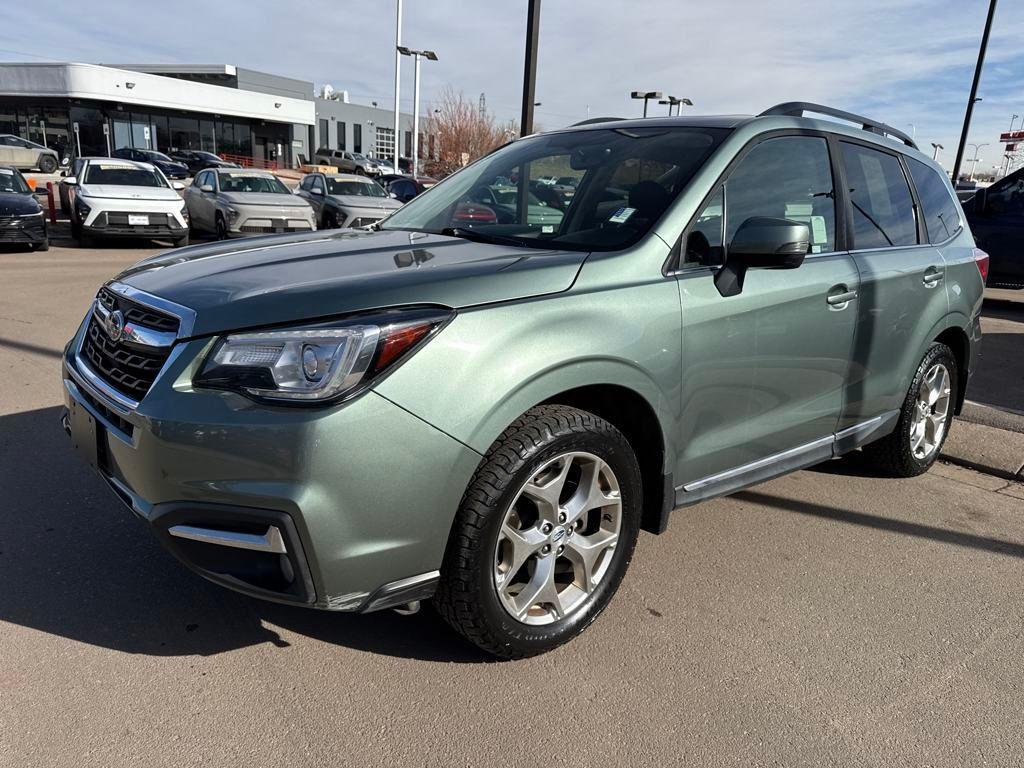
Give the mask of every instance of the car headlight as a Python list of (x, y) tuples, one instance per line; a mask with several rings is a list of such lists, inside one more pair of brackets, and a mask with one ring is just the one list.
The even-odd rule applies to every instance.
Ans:
[(189, 222), (189, 214), (187, 204), (183, 203), (179, 213), (184, 221), (187, 223)]
[(226, 208), (227, 215), (228, 213), (229, 220), (233, 221), (237, 219), (239, 215), (238, 210), (230, 206)]
[(217, 340), (192, 383), (199, 388), (231, 390), (257, 400), (296, 404), (320, 404), (336, 402), (353, 396), (405, 359), (455, 315), (451, 310), (431, 307), (399, 310), (354, 317), (346, 320), (294, 328), (232, 334)]
[(85, 201), (81, 195), (77, 195), (75, 199), (74, 207), (77, 214), (83, 220), (87, 217), (91, 210), (91, 208)]

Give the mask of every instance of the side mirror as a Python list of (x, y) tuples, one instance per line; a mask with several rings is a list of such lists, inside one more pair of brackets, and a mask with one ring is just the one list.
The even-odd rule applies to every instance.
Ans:
[(389, 192), (389, 197), (393, 199), (398, 199), (398, 195), (397, 194), (393, 192)]
[(794, 269), (801, 265), (810, 247), (811, 237), (808, 225), (787, 219), (764, 217), (750, 217), (742, 223), (728, 246), (725, 263), (715, 276), (715, 286), (723, 297), (735, 296), (741, 293), (746, 272), (748, 268)]
[(988, 197), (988, 188), (978, 188), (972, 199), (974, 212), (978, 215), (985, 215), (990, 212), (990, 209)]
[(78, 184), (76, 176), (65, 176), (60, 182), (66, 184), (73, 186)]
[(172, 181), (171, 185), (172, 189), (177, 191), (181, 191), (185, 189), (185, 185), (179, 181)]
[(319, 187), (315, 187), (311, 189), (312, 194), (323, 196), (325, 191), (321, 188)]
[(199, 188), (201, 192), (210, 193), (214, 192), (214, 187), (210, 184), (202, 184)]

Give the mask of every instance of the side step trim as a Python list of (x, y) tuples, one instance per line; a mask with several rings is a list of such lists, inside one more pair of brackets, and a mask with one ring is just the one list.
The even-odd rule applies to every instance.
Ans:
[(167, 530), (170, 535), (179, 538), (240, 549), (281, 554), (287, 553), (287, 549), (283, 538), (279, 529), (274, 526), (268, 526), (266, 533), (261, 535), (185, 525), (174, 525)]
[(683, 486), (683, 490), (689, 493), (713, 485), (747, 474), (770, 465), (784, 461), (833, 443), (835, 438), (833, 434), (805, 444), (720, 473), (703, 478)]

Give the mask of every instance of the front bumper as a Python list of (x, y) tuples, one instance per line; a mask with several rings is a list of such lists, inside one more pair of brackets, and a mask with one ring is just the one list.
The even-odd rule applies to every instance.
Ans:
[(229, 224), (228, 233), (232, 237), (313, 231), (317, 228), (311, 214), (304, 214), (300, 216), (292, 216), (275, 213), (265, 215), (258, 211), (253, 213), (244, 210)]
[(0, 244), (9, 243), (28, 243), (35, 244), (40, 243), (47, 238), (47, 226), (44, 215), (37, 217), (0, 217)]
[[(429, 596), (437, 578), (454, 515), (480, 455), (372, 391), (341, 406), (319, 409), (258, 406), (236, 394), (192, 390), (193, 366), (210, 344), (210, 338), (179, 342), (152, 387), (136, 408), (125, 407), (93, 385), (76, 354), (85, 323), (64, 352), (63, 372), (67, 427), (92, 419), (96, 426), (95, 445), (85, 449), (97, 471), (127, 505), (153, 528), (168, 549), (203, 577), (256, 597), (332, 610), (369, 611)], [(237, 536), (256, 548), (236, 548), (216, 539)], [(81, 428), (73, 441), (82, 444)]]
[[(172, 214), (161, 212), (141, 214), (125, 211), (101, 211), (94, 215), (91, 215), (82, 228), (85, 232), (100, 237), (122, 237), (174, 239), (183, 237), (189, 233), (189, 227)], [(131, 224), (129, 215), (146, 215), (149, 223), (145, 225)]]

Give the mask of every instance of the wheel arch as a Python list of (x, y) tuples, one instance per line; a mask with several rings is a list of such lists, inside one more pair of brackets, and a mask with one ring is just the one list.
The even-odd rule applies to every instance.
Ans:
[(955, 317), (951, 316), (948, 325), (932, 337), (932, 343), (936, 342), (944, 344), (952, 350), (957, 364), (957, 389), (955, 407), (955, 414), (960, 415), (965, 399), (969, 373), (969, 363), (971, 358), (970, 339), (963, 327), (955, 322)]

